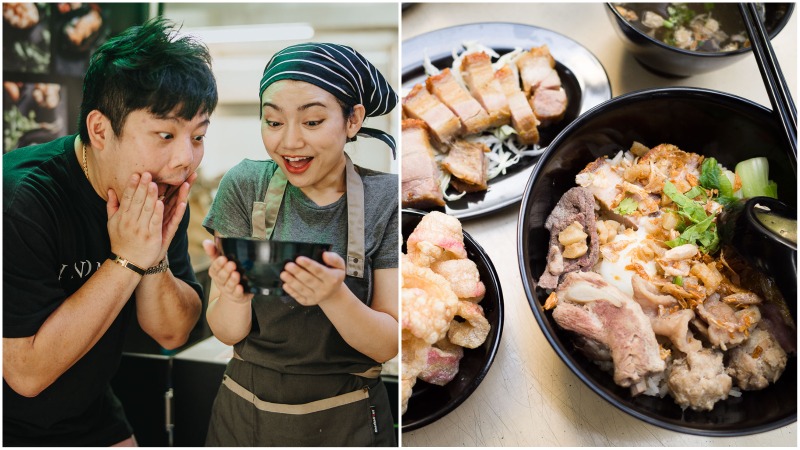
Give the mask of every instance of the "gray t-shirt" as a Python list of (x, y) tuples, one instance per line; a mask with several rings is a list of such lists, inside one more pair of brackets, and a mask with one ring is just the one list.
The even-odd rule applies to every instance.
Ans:
[[(226, 237), (250, 237), (253, 229), (251, 221), (253, 203), (263, 201), (270, 180), (278, 165), (271, 160), (259, 161), (245, 159), (228, 171), (222, 179), (217, 193), (203, 224), (210, 232), (217, 231)], [(286, 241), (311, 242), (324, 242), (332, 244), (332, 250), (345, 258), (347, 251), (347, 211), (346, 194), (330, 205), (318, 206), (300, 190), (289, 183), (279, 213), (272, 239)], [(397, 268), (399, 248), (398, 231), (398, 180), (396, 175), (379, 172), (355, 166), (362, 179), (365, 193), (365, 256), (374, 269)]]

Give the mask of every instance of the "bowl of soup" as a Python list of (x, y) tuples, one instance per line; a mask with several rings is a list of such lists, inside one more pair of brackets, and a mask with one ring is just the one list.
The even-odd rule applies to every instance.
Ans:
[[(657, 74), (670, 77), (685, 77), (710, 72), (729, 65), (745, 57), (752, 57), (749, 37), (737, 3), (616, 3), (607, 3), (606, 12), (624, 46), (642, 66)], [(794, 9), (794, 3), (759, 3), (756, 8), (771, 40), (786, 26)]]

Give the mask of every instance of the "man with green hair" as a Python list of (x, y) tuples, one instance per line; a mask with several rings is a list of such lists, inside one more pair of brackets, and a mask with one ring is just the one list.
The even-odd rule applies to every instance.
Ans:
[(141, 328), (165, 349), (183, 346), (200, 315), (202, 291), (191, 268), (188, 252), (188, 193), (205, 150), (203, 140), (218, 99), (208, 48), (179, 32), (165, 19), (157, 18), (127, 30), (104, 44), (93, 54), (84, 82), (78, 135), (66, 136), (45, 144), (18, 149), (3, 156), (3, 259), (3, 444), (13, 446), (91, 446), (136, 445), (133, 432), (109, 383), (119, 366), (126, 329), (134, 314)]

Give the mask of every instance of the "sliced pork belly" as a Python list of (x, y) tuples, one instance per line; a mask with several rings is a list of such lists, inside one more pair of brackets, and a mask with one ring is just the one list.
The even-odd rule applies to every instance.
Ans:
[(546, 126), (559, 121), (564, 117), (568, 103), (566, 93), (563, 88), (547, 89), (539, 87), (535, 90), (530, 100), (536, 118), (541, 122), (542, 126)]
[(555, 68), (555, 61), (551, 54), (547, 45), (542, 45), (544, 46), (531, 48), (530, 50), (519, 55), (516, 59), (516, 63), (520, 73), (525, 94), (530, 97), (537, 88), (552, 89), (557, 89), (561, 88), (561, 83)]
[(431, 145), (427, 127), (424, 121), (413, 119), (407, 119), (402, 122), (402, 156), (403, 160), (402, 181), (402, 207), (411, 207), (424, 208), (440, 206), (444, 206), (443, 194), (439, 186), (440, 171), (434, 159), (435, 150)]
[(424, 121), (428, 126), (430, 132), (439, 144), (448, 144), (460, 133), (461, 127), (461, 122), (450, 109), (429, 92), (421, 83), (413, 87), (411, 91), (403, 100), (403, 113), (410, 118)]
[(490, 150), (485, 144), (479, 143), (474, 143), (459, 139), (453, 143), (446, 157), (441, 163), (442, 167), (453, 175), (451, 182), (459, 191), (474, 192), (488, 189), (487, 179), (488, 163), (488, 159), (486, 155)]
[(491, 124), (489, 116), (485, 109), (456, 81), (449, 68), (445, 68), (441, 73), (431, 76), (426, 79), (426, 85), (430, 93), (434, 95), (452, 111), (461, 121), (461, 130), (464, 135), (480, 133), (488, 128)]
[(592, 272), (572, 272), (567, 274), (557, 290), (558, 303), (553, 312), (553, 318), (561, 327), (574, 332), (586, 338), (597, 341), (609, 349), (614, 363), (614, 382), (620, 386), (629, 387), (634, 395), (643, 392), (646, 388), (646, 382), (649, 377), (660, 374), (665, 370), (665, 364), (660, 355), (659, 346), (649, 320), (640, 307), (631, 297), (606, 282), (599, 274)]
[(539, 143), (538, 121), (527, 98), (520, 88), (518, 77), (516, 72), (507, 66), (503, 66), (502, 68), (495, 72), (494, 76), (499, 82), (508, 101), (511, 117), (511, 124), (518, 134), (518, 141), (524, 145), (531, 145)]
[[(545, 289), (554, 289), (559, 285), (559, 280), (563, 274), (578, 270), (589, 270), (597, 263), (599, 252), (599, 242), (594, 211), (595, 202), (589, 190), (581, 187), (574, 187), (567, 191), (562, 197), (545, 222), (545, 226), (550, 233), (549, 249), (547, 259), (548, 263), (544, 272), (537, 282), (538, 286)], [(574, 222), (578, 222), (582, 225), (588, 240), (587, 244), (588, 248), (586, 254), (578, 258), (566, 258), (562, 255), (564, 250), (559, 241), (559, 234)]]
[(495, 79), (490, 56), (484, 52), (467, 54), (462, 60), (461, 71), (464, 81), (473, 97), (482, 105), (489, 115), (491, 128), (509, 124), (511, 119), (511, 114), (508, 100), (501, 87), (499, 81)]

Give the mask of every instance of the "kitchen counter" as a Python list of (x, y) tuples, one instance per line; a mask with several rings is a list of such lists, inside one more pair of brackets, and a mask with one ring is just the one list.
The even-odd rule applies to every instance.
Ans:
[[(673, 432), (643, 422), (619, 410), (590, 390), (572, 373), (551, 348), (538, 326), (525, 296), (517, 259), (516, 238), (519, 207), (518, 203), (485, 217), (463, 220), (463, 226), (487, 251), (500, 277), (504, 297), (505, 321), (501, 345), (490, 371), (476, 391), (454, 411), (430, 425), (401, 435), (403, 446), (690, 446), (797, 446), (797, 423), (764, 433), (736, 438), (713, 438)], [(614, 96), (645, 88), (676, 86), (703, 87), (732, 93), (770, 107), (769, 100), (754, 57), (746, 58), (719, 71), (687, 78), (664, 78), (647, 71), (622, 47), (601, 3), (465, 4), (413, 4), (402, 12), (402, 40), (448, 26), (480, 22), (511, 22), (533, 25), (560, 33), (580, 43), (597, 57), (607, 72)], [(797, 10), (789, 23), (772, 42), (793, 97), (797, 96)]]

